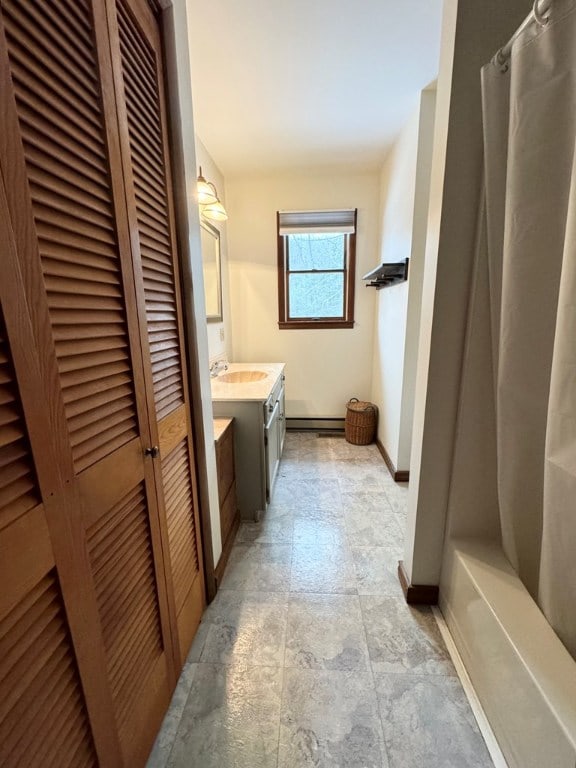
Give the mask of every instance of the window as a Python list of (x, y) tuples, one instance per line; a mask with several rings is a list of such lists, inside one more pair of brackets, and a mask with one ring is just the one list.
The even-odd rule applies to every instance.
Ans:
[(324, 211), (280, 211), (277, 216), (278, 226), (278, 276), (279, 298), (279, 328), (284, 329), (311, 328), (353, 328), (356, 218), (356, 209)]

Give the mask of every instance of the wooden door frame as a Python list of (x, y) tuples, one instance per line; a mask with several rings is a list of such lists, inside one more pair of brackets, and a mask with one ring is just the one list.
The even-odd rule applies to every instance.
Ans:
[(184, 132), (178, 108), (177, 81), (176, 45), (171, 16), (174, 0), (158, 0), (162, 9), (159, 17), (164, 63), (165, 88), (169, 137), (169, 153), (171, 161), (177, 246), (179, 257), (180, 281), (182, 296), (186, 359), (187, 363), (195, 465), (198, 487), (200, 528), (207, 603), (211, 602), (215, 596), (217, 589), (213, 548), (208, 473), (200, 378), (200, 364), (198, 351), (193, 279), (191, 267), (191, 254), (188, 237), (188, 226), (194, 226), (189, 214), (184, 161)]

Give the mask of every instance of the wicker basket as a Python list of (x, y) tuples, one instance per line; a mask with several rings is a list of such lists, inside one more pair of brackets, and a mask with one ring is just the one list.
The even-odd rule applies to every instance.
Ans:
[(365, 445), (369, 444), (373, 441), (376, 429), (377, 415), (377, 409), (375, 405), (369, 402), (364, 401), (360, 401), (356, 398), (352, 398), (347, 404), (347, 410), (345, 424), (345, 437), (348, 443), (359, 445)]

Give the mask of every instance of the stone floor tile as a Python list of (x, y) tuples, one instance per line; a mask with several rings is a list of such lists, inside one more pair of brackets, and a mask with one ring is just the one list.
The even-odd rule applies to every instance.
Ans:
[(341, 509), (341, 499), (338, 479), (319, 479), (307, 480), (303, 479), (293, 480), (289, 478), (279, 477), (274, 492), (274, 504), (281, 506), (288, 504), (305, 505), (320, 509)]
[(203, 662), (211, 662), (224, 664), (235, 663), (242, 660), (251, 665), (266, 666), (282, 666), (284, 657), (288, 596), (284, 594), (259, 592), (237, 592), (221, 590), (207, 610), (203, 623), (208, 625), (205, 642), (200, 659)]
[(318, 671), (292, 668), (284, 671), (285, 678), (282, 700), (279, 755), (278, 768), (386, 768), (387, 762), (376, 698), (371, 676), (352, 672)]
[(338, 469), (338, 477), (342, 479), (363, 481), (368, 485), (373, 482), (382, 483), (386, 486), (390, 486), (395, 483), (387, 468), (382, 461), (380, 457), (372, 458), (359, 460), (355, 459), (334, 462), (334, 466)]
[(232, 549), (220, 590), (238, 590), (272, 592), (288, 592), (290, 583), (292, 548), (290, 544), (236, 544)]
[(394, 512), (401, 515), (405, 519), (407, 507), (408, 495), (408, 484), (404, 483), (394, 483), (394, 484), (387, 486), (384, 491), (390, 505)]
[(429, 675), (419, 676), (404, 674), (383, 674), (375, 671), (376, 682), (386, 745), (391, 768), (491, 768), (492, 763), (459, 680), (455, 678)]
[(265, 518), (269, 520), (274, 517), (282, 517), (288, 515), (293, 515), (293, 509), (294, 505), (289, 502), (281, 503), (275, 502), (273, 498), (272, 502), (266, 510), (262, 515), (262, 520)]
[(290, 592), (330, 593), (357, 594), (357, 584), (351, 552), (348, 546), (326, 545), (315, 545), (294, 545), (292, 560), (292, 568), (290, 584)]
[(341, 492), (342, 505), (345, 513), (353, 511), (362, 511), (367, 510), (384, 513), (392, 514), (393, 510), (388, 499), (386, 492), (375, 489), (360, 489), (362, 490), (344, 491)]
[(403, 599), (402, 591), (398, 580), (397, 571), (398, 558), (396, 550), (383, 547), (351, 547), (358, 588), (358, 594), (365, 595), (386, 595)]
[(362, 595), (360, 601), (370, 657), (380, 672), (410, 672), (414, 674), (426, 674), (455, 675), (456, 673), (430, 607), (423, 606), (409, 606), (397, 597), (384, 597), (369, 595)]
[[(347, 532), (343, 518), (328, 520), (320, 518), (320, 516), (309, 516), (304, 513), (303, 515), (298, 514), (294, 517), (293, 526), (293, 541), (296, 546), (309, 545), (309, 546), (320, 545), (325, 545), (346, 546), (347, 542)], [(325, 513), (322, 513), (322, 517), (325, 517)]]
[(269, 514), (267, 510), (259, 522), (241, 522), (235, 541), (236, 544), (259, 543), (280, 543), (291, 544), (293, 536), (293, 517), (292, 512)]
[(337, 472), (333, 462), (321, 460), (305, 460), (300, 458), (296, 461), (292, 461), (285, 465), (283, 459), (279, 469), (279, 477), (294, 481), (307, 480), (336, 480), (338, 477)]
[(364, 477), (345, 477), (339, 476), (339, 485), (341, 493), (350, 492), (361, 492), (366, 490), (377, 491), (384, 494), (389, 486), (389, 481), (384, 477), (382, 473), (366, 472)]
[(375, 443), (361, 446), (349, 443), (345, 440), (334, 440), (331, 446), (333, 450), (333, 457), (335, 461), (358, 460), (376, 460), (380, 459), (383, 463), (380, 453)]
[(352, 547), (375, 546), (382, 546), (401, 554), (401, 549), (399, 543), (402, 539), (403, 533), (396, 516), (391, 510), (386, 498), (377, 493), (343, 493), (342, 497), (345, 523), (349, 542)]
[(300, 502), (295, 502), (292, 506), (294, 513), (294, 518), (306, 519), (314, 521), (320, 524), (329, 523), (344, 525), (344, 513), (340, 505), (333, 508), (328, 508), (316, 507), (304, 501)]
[(347, 671), (358, 670), (364, 672), (370, 671), (370, 665), (359, 599), (356, 595), (340, 595), (314, 594), (296, 595), (292, 594), (289, 602), (286, 638), (285, 667), (293, 667)]
[(251, 666), (240, 663), (230, 666), (211, 664), (199, 664), (193, 682), (188, 701), (182, 715), (168, 762), (168, 768), (271, 768), (277, 767), (277, 757), (280, 707), (283, 671), (279, 668)]

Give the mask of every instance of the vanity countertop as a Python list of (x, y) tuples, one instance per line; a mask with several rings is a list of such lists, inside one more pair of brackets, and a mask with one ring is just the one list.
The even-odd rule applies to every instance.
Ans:
[[(227, 401), (231, 400), (258, 401), (265, 402), (270, 395), (279, 377), (283, 372), (285, 363), (230, 363), (227, 370), (220, 373), (217, 377), (211, 378), (212, 401)], [(233, 373), (239, 371), (261, 371), (267, 374), (265, 378), (258, 381), (235, 383), (229, 383), (222, 380), (221, 375), (229, 373)]]

